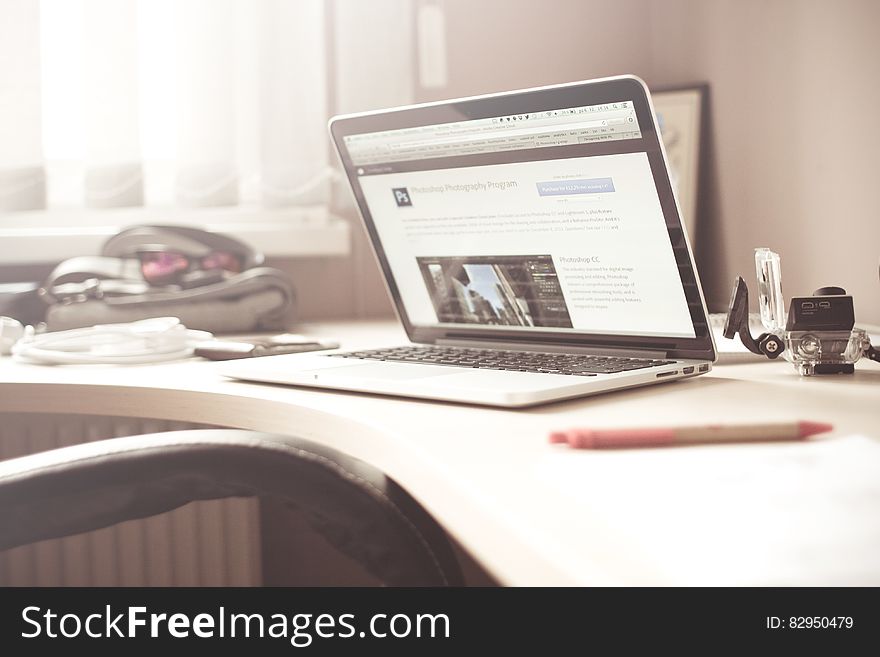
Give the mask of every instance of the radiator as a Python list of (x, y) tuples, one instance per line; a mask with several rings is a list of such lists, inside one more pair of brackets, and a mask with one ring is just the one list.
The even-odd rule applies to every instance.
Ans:
[[(170, 512), (74, 536), (45, 541), (0, 552), (0, 586), (255, 586), (261, 583), (259, 514), (257, 501), (250, 499), (229, 499), (192, 503)], [(201, 425), (156, 420), (93, 416), (13, 413), (0, 415), (0, 460), (83, 442), (135, 434), (205, 427)]]

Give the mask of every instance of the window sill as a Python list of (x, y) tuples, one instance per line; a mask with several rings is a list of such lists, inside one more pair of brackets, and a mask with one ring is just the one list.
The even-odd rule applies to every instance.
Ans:
[(350, 251), (350, 231), (348, 221), (330, 215), (323, 206), (269, 210), (257, 207), (202, 208), (198, 209), (163, 208), (129, 208), (109, 210), (60, 209), (56, 210), (0, 214), (0, 265), (56, 262), (73, 256), (98, 254), (104, 241), (125, 227), (138, 224), (188, 225), (235, 236), (269, 257), (302, 257), (336, 255), (347, 255)]

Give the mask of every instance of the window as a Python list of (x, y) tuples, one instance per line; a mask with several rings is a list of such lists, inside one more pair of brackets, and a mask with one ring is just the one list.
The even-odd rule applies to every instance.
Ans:
[(156, 0), (4, 0), (0, 5), (0, 204), (0, 264), (55, 260), (92, 251), (122, 224), (180, 222), (236, 233), (269, 255), (341, 254), (348, 249), (348, 226), (327, 216), (327, 205), (337, 176), (326, 128), (328, 115), (413, 102), (413, 3), (408, 0)]
[(240, 0), (40, 0), (11, 0), (4, 3), (1, 72), (14, 76), (5, 87), (0, 120), (6, 154), (0, 162), (0, 206), (6, 210), (86, 206), (100, 208), (151, 205), (194, 207), (258, 204), (269, 208), (326, 202), (328, 192), (329, 158), (324, 126), (329, 113), (327, 103), (326, 3), (321, 0), (290, 2), (247, 2)]

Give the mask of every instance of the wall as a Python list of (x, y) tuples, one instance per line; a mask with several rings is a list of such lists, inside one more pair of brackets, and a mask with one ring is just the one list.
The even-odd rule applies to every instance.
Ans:
[(529, 0), (445, 0), (440, 3), (446, 13), (449, 84), (442, 89), (421, 90), (421, 100), (477, 94), (628, 73), (648, 74), (651, 44), (646, 0), (553, 0), (542, 2)]
[(880, 4), (869, 0), (808, 1), (804, 0), (666, 0), (650, 3), (652, 85), (674, 85), (703, 79), (711, 85), (710, 132), (711, 153), (706, 190), (710, 205), (700, 250), (704, 282), (709, 298), (724, 303), (736, 272), (754, 281), (752, 248), (766, 245), (781, 253), (785, 295), (805, 294), (822, 285), (838, 284), (854, 295), (859, 320), (880, 324), (880, 286), (877, 279), (880, 254), (880, 210), (876, 201), (880, 126), (876, 119), (880, 105)]

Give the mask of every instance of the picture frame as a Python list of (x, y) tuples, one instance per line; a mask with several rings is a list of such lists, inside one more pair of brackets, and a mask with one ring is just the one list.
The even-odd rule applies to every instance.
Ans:
[(678, 199), (684, 225), (693, 246), (696, 242), (700, 211), (701, 171), (705, 138), (703, 134), (706, 117), (706, 107), (709, 85), (696, 84), (687, 86), (653, 90), (651, 95), (669, 165), (672, 184)]

